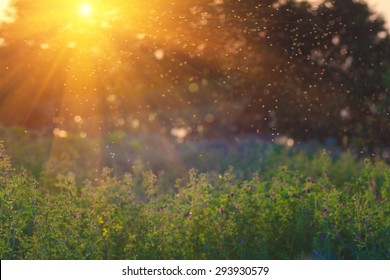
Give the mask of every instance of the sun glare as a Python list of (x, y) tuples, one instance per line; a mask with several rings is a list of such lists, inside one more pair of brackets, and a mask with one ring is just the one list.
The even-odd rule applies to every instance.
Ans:
[(3, 23), (11, 23), (15, 21), (16, 11), (16, 9), (15, 8), (11, 6), (11, 4), (9, 0), (0, 0), (0, 25)]
[(79, 11), (81, 15), (87, 17), (91, 15), (92, 13), (92, 6), (90, 4), (86, 3), (82, 4), (79, 8)]
[[(7, 102), (17, 102), (30, 86), (36, 87), (28, 107), (19, 118), (24, 123), (32, 122), (37, 107), (47, 99), (59, 94), (52, 112), (48, 113), (56, 116), (53, 122), (58, 129), (53, 133), (60, 138), (65, 138), (67, 130), (75, 129), (93, 135), (99, 135), (102, 128), (102, 115), (99, 111), (107, 106), (120, 106), (120, 99), (107, 103), (104, 97), (123, 92), (135, 103), (143, 97), (134, 94), (142, 91), (146, 88), (154, 88), (161, 84), (164, 89), (168, 86), (171, 70), (170, 54), (167, 50), (167, 38), (175, 37), (177, 32), (176, 19), (179, 15), (160, 18), (157, 8), (168, 0), (149, 1), (57, 0), (36, 0), (29, 6), (30, 1), (19, 1), (27, 4), (21, 5), (18, 10), (10, 4), (13, 0), (0, 0), (0, 28), (3, 23), (10, 22), (7, 17), (15, 11), (15, 23), (8, 31), (0, 34), (0, 49), (5, 58), (4, 67), (12, 67), (12, 71), (0, 74), (0, 86), (7, 87), (8, 79), (16, 85), (17, 94), (7, 96)], [(36, 79), (30, 79), (25, 83), (20, 82), (17, 73), (25, 73), (25, 67), (33, 70)], [(179, 127), (177, 131), (173, 130), (173, 134), (180, 139), (184, 139), (187, 132)], [(4, 55), (7, 46), (14, 44), (19, 46), (19, 41), (21, 47), (12, 51), (12, 55)], [(191, 93), (199, 92), (200, 86), (193, 81), (188, 88)], [(125, 119), (117, 117), (111, 121), (120, 127), (126, 124)], [(153, 69), (149, 74), (138, 70), (144, 65)], [(130, 120), (131, 127), (137, 129), (140, 123)], [(0, 93), (0, 110), (5, 110), (4, 102)], [(176, 40), (170, 48), (174, 49), (181, 48)], [(186, 67), (186, 58), (180, 58), (181, 66)], [(20, 49), (25, 55), (19, 56)], [(172, 75), (172, 79), (176, 79), (176, 75)], [(16, 17), (18, 11), (21, 15)], [(168, 66), (163, 65), (167, 62)]]

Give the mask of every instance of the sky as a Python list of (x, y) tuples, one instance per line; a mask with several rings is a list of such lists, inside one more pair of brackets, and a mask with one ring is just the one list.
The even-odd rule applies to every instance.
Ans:
[(5, 8), (6, 9), (8, 4), (8, 0), (0, 0), (0, 21), (4, 16), (5, 12)]
[(3, 22), (9, 23), (14, 21), (14, 16), (16, 11), (9, 5), (12, 1), (13, 0), (0, 0), (0, 27)]
[[(390, 0), (366, 0), (366, 1), (373, 11), (374, 11), (382, 15), (385, 19), (387, 24), (387, 27), (390, 31)], [(321, 2), (323, 1), (319, 0), (307, 0), (310, 2), (316, 3)]]
[[(366, 0), (374, 11), (378, 12), (384, 16), (386, 18), (388, 29), (390, 29), (390, 1), (388, 0)], [(0, 0), (0, 26), (2, 22), (8, 22), (12, 21), (12, 17), (10, 17), (15, 11), (11, 9), (8, 7), (9, 3), (13, 1), (14, 0)], [(308, 1), (315, 2), (319, 2), (319, 0), (310, 0)]]
[(387, 24), (388, 29), (390, 29), (390, 1), (388, 0), (369, 0), (367, 1), (371, 7), (372, 8), (377, 12), (385, 16)]

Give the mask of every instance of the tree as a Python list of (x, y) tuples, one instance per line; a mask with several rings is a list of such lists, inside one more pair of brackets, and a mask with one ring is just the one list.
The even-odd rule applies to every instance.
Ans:
[[(369, 10), (365, 3), (351, 0), (325, 0), (317, 9), (307, 2), (268, 0), (261, 1), (205, 0), (170, 2), (156, 0), (144, 2), (110, 1), (109, 5), (102, 1), (100, 11), (95, 18), (75, 18), (68, 0), (49, 5), (47, 1), (19, 0), (19, 19), (15, 23), (2, 28), (0, 37), (5, 38), (7, 45), (0, 48), (0, 58), (3, 75), (0, 79), (0, 119), (2, 123), (22, 123), (32, 126), (63, 126), (69, 129), (100, 130), (131, 129), (135, 120), (143, 122), (142, 126), (152, 131), (167, 132), (174, 127), (187, 127), (194, 137), (211, 135), (223, 137), (240, 134), (255, 133), (272, 136), (285, 135), (298, 140), (335, 138), (340, 144), (371, 148), (386, 146), (390, 138), (388, 117), (389, 107), (389, 71), (390, 41), (382, 19)], [(27, 108), (22, 112), (14, 113), (16, 107)], [(83, 123), (73, 121), (78, 116), (83, 117)]]
[(225, 23), (239, 34), (244, 34), (245, 46), (241, 48), (241, 52), (247, 59), (231, 68), (230, 75), (235, 75), (240, 82), (234, 89), (238, 99), (246, 98), (247, 104), (238, 120), (238, 126), (247, 131), (264, 131), (275, 134), (286, 134), (299, 140), (315, 138), (322, 140), (331, 137), (345, 144), (355, 141), (358, 146), (371, 148), (385, 145), (389, 139), (387, 114), (389, 109), (388, 87), (384, 79), (389, 68), (389, 36), (382, 19), (371, 12), (363, 1), (324, 1), (317, 10), (306, 2), (284, 1), (269, 1), (263, 6), (257, 1), (225, 1), (228, 8), (230, 23)]

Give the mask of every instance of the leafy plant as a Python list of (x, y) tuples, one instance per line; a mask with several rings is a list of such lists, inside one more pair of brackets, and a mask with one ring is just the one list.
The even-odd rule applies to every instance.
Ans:
[[(96, 177), (80, 182), (73, 173), (59, 174), (49, 192), (24, 170), (18, 171), (12, 168), (9, 158), (1, 145), (0, 150), (0, 221), (0, 255), (2, 259), (303, 259), (388, 259), (390, 255), (390, 210), (389, 205), (390, 168), (382, 163), (364, 162), (357, 164), (347, 160), (345, 170), (355, 170), (353, 166), (358, 166), (360, 172), (358, 176), (353, 172), (338, 182), (338, 176), (331, 176), (335, 164), (325, 151), (306, 161), (314, 163), (311, 176), (287, 166), (280, 166), (271, 170), (255, 172), (245, 180), (232, 167), (220, 174), (214, 172), (200, 173), (194, 169), (177, 182), (173, 192), (165, 192), (160, 183), (164, 178), (146, 170), (135, 170), (118, 177), (107, 167)], [(283, 154), (280, 161), (290, 165), (295, 159), (288, 154)], [(303, 163), (304, 156), (300, 153), (297, 159)]]

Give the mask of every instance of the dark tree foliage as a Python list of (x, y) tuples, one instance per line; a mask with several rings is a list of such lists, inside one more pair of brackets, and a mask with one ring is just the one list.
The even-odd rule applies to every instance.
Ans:
[(369, 10), (367, 4), (351, 1), (326, 1), (317, 9), (313, 9), (309, 4), (292, 1), (269, 1), (269, 5), (262, 6), (260, 1), (231, 2), (233, 13), (230, 17), (235, 27), (242, 26), (241, 34), (245, 35), (246, 49), (248, 73), (237, 71), (236, 75), (240, 77), (239, 88), (234, 91), (248, 98), (247, 107), (238, 120), (240, 128), (255, 131), (260, 128), (277, 133), (286, 134), (299, 139), (308, 139), (315, 138), (323, 140), (330, 137), (336, 139), (346, 145), (353, 143), (361, 147), (376, 147), (385, 145), (389, 139), (389, 124), (388, 120), (389, 90), (386, 80), (389, 67), (390, 47), (388, 33), (384, 26), (384, 21)]

